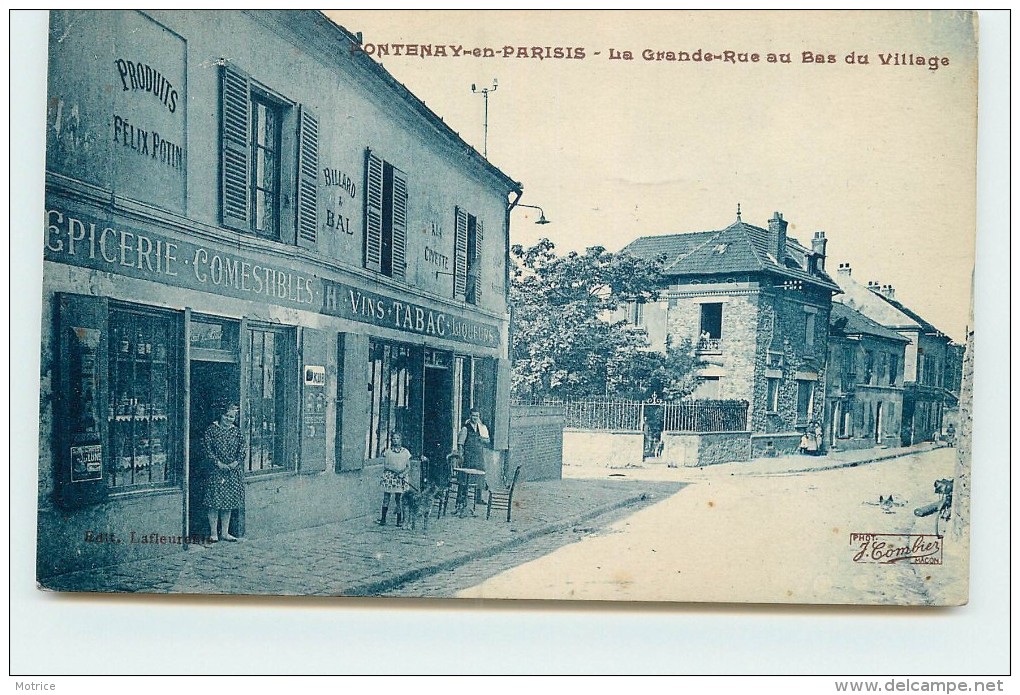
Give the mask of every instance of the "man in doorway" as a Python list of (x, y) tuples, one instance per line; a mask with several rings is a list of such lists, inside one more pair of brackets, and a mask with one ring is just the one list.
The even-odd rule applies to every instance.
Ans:
[[(490, 443), (490, 436), (487, 427), (481, 420), (479, 411), (473, 407), (470, 412), (470, 417), (461, 429), (458, 436), (458, 450), (463, 458), (463, 466), (470, 469), (487, 470), (485, 458), (485, 450)], [(475, 500), (478, 504), (482, 503), (482, 487), (480, 483), (476, 488)]]

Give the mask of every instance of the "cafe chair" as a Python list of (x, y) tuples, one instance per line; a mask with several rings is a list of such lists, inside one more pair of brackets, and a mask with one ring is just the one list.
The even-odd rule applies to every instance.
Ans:
[(455, 498), (460, 506), (457, 508), (456, 513), (463, 517), (469, 514), (475, 517), (475, 508), (479, 503), (476, 494), (480, 484), (484, 484), (476, 481), (476, 476), (469, 476), (459, 475), (455, 473), (451, 484), (451, 488), (456, 484), (455, 494)]
[(445, 469), (436, 470), (437, 479), (441, 479), (445, 477), (447, 481), (445, 487), (439, 491), (434, 500), (436, 511), (436, 519), (446, 515), (448, 506), (449, 497), (454, 488), (457, 483), (457, 478), (455, 473), (453, 473), (453, 468), (461, 466), (462, 458), (457, 452), (452, 452), (446, 456), (446, 464)]
[(509, 523), (511, 519), (513, 497), (521, 469), (521, 466), (517, 466), (514, 473), (509, 489), (498, 491), (489, 488), (488, 493), (486, 519), (489, 519), (493, 509), (506, 509), (506, 521)]

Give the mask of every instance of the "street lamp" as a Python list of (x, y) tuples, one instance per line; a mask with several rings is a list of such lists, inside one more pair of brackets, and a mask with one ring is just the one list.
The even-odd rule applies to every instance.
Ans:
[(541, 207), (532, 205), (523, 204), (519, 204), (515, 207), (522, 207), (536, 209), (540, 210), (540, 218), (534, 224), (543, 225), (551, 223), (545, 216), (543, 211)]

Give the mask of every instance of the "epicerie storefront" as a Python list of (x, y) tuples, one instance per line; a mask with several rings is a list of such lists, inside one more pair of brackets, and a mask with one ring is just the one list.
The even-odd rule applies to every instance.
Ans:
[(185, 229), (157, 220), (106, 209), (50, 191), (46, 209), (40, 452), (39, 577), (164, 554), (168, 545), (187, 547), (209, 536), (202, 501), (202, 437), (225, 403), (239, 403), (244, 449), (245, 508), (231, 521), (234, 534), (257, 537), (367, 514), (378, 504), (379, 456), (396, 430), (415, 456), (444, 457), (455, 446), (457, 430), (471, 408), (478, 408), (493, 433), (493, 458), (498, 461), (507, 448), (509, 368), (505, 317), (336, 267), (263, 240), (196, 225)]

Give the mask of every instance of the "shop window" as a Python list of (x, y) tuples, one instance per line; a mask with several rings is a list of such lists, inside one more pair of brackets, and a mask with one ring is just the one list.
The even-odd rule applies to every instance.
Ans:
[(364, 249), (364, 264), (366, 268), (397, 279), (405, 280), (406, 268), (407, 203), (408, 198), (407, 175), (369, 150), (366, 153), (366, 203)]
[(767, 396), (768, 412), (773, 413), (778, 412), (780, 378), (766, 378), (767, 388)]
[[(255, 82), (249, 75), (233, 64), (225, 64), (222, 71), (221, 101), (221, 216), (223, 225), (230, 228), (314, 248), (317, 230), (318, 121), (306, 107), (298, 107)], [(296, 215), (288, 225), (283, 209), (296, 199)], [(296, 151), (296, 157), (286, 155)]]
[(110, 310), (110, 356), (108, 368), (110, 386), (108, 413), (111, 456), (106, 476), (109, 489), (120, 489), (141, 486), (169, 486), (177, 484), (179, 473), (173, 451), (175, 439), (170, 420), (177, 411), (175, 323), (172, 317), (137, 310), (120, 308)]
[(798, 380), (797, 422), (802, 424), (807, 422), (813, 410), (813, 403), (815, 382), (807, 380)]
[(366, 444), (367, 458), (378, 458), (388, 446), (393, 432), (402, 432), (405, 444), (411, 451), (420, 451), (420, 427), (417, 423), (417, 410), (421, 407), (417, 393), (422, 356), (420, 348), (408, 345), (371, 341), (369, 351), (369, 374), (370, 408)]
[(475, 305), (479, 303), (482, 295), (481, 260), (483, 233), (483, 223), (473, 215), (468, 214), (463, 208), (457, 207), (455, 211), (454, 297)]
[(269, 327), (249, 327), (245, 333), (247, 358), (244, 370), (245, 402), (245, 423), (244, 428), (246, 448), (245, 472), (249, 474), (259, 474), (292, 470), (295, 466), (289, 454), (290, 428), (295, 420), (287, 415), (292, 400), (290, 375), (294, 373), (294, 361), (291, 356), (292, 334), (289, 330)]

